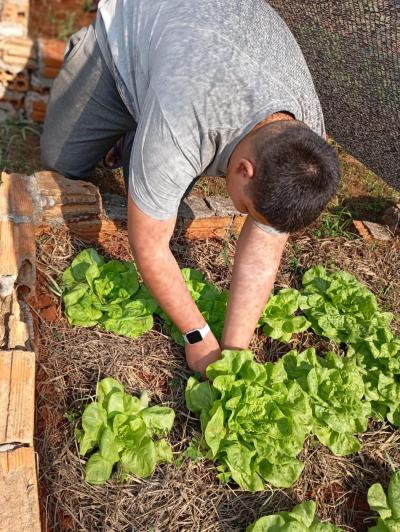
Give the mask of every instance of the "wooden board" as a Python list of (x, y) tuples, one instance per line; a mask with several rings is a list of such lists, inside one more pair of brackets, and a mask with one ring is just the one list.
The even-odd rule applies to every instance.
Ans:
[(35, 282), (35, 262), (36, 258), (34, 221), (33, 216), (33, 206), (28, 177), (22, 175), (1, 173), (0, 194), (0, 297), (5, 297), (11, 294), (14, 287), (14, 281), (18, 285), (25, 286), (32, 290)]
[(0, 196), (0, 216), (7, 215), (11, 215), (14, 217), (27, 217), (32, 218), (33, 212), (32, 199), (29, 187), (30, 180), (28, 176), (20, 174), (8, 174), (3, 171), (1, 175)]
[(41, 532), (40, 520), (36, 464), (36, 455), (32, 448), (23, 447), (12, 451), (0, 452), (0, 532)]
[[(7, 350), (15, 349), (30, 350), (33, 339), (33, 324), (29, 309), (24, 301), (19, 302), (16, 291), (15, 290), (11, 298), (11, 306), (7, 324)], [(1, 337), (1, 329), (2, 324), (0, 322), (0, 339)], [(0, 313), (0, 320), (1, 318), (1, 311)]]
[(35, 353), (23, 351), (0, 351), (0, 445), (11, 443), (19, 443), (33, 445), (34, 423), (34, 403), (35, 381)]

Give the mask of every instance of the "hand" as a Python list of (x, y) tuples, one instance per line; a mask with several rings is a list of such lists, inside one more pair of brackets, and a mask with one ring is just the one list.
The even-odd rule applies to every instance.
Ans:
[(218, 342), (212, 332), (210, 331), (202, 341), (194, 344), (185, 344), (185, 350), (187, 363), (190, 369), (200, 373), (204, 376), (206, 376), (205, 371), (208, 365), (220, 358), (221, 350)]

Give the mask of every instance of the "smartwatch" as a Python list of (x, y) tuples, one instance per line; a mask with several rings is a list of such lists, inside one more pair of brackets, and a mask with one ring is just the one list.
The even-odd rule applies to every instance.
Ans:
[(203, 340), (210, 330), (210, 328), (208, 324), (206, 324), (203, 328), (191, 330), (184, 334), (183, 333), (184, 342), (190, 344), (194, 344), (202, 341)]

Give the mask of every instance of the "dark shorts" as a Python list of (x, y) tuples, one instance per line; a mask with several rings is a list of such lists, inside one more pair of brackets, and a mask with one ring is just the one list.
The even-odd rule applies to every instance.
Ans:
[(135, 121), (120, 97), (113, 75), (106, 63), (98, 46), (94, 27), (90, 26), (81, 30), (71, 37), (66, 50), (64, 64), (52, 88), (41, 143), (42, 162), (45, 168), (54, 170), (69, 178), (86, 179), (90, 177), (96, 164), (102, 159), (119, 138), (125, 136), (124, 144), (123, 163), (124, 175), (126, 184), (129, 176), (129, 163), (136, 126)]

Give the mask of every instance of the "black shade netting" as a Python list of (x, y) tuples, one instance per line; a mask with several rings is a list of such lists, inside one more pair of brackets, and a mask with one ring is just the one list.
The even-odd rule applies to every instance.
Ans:
[(269, 2), (284, 19), (294, 34), (308, 63), (323, 109), (328, 133), (345, 149), (394, 187), (400, 190), (400, 0), (301, 0), (270, 0)]

